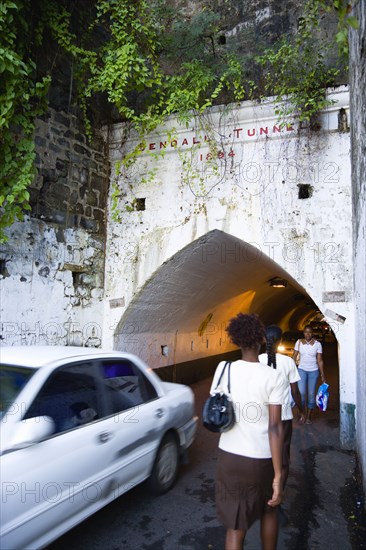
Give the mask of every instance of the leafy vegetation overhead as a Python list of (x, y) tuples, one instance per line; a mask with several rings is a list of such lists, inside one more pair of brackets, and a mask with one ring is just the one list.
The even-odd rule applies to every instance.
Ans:
[[(0, 7), (0, 231), (18, 219), (29, 206), (29, 187), (34, 177), (35, 148), (33, 139), (36, 118), (56, 101), (61, 87), (67, 105), (57, 106), (75, 112), (80, 109), (85, 113), (89, 135), (95, 123), (117, 120), (129, 120), (144, 132), (152, 129), (173, 113), (182, 121), (188, 121), (193, 112), (201, 112), (215, 103), (225, 103), (275, 94), (281, 99), (287, 95), (292, 97), (295, 108), (305, 119), (324, 105), (324, 88), (335, 83), (341, 69), (340, 57), (336, 57), (329, 65), (329, 50), (337, 43), (343, 56), (347, 58), (347, 28), (356, 25), (346, 0), (308, 0), (303, 10), (302, 19), (295, 33), (288, 32), (279, 37), (274, 34), (267, 40), (265, 34), (256, 34), (251, 26), (245, 26), (234, 33), (229, 33), (234, 3), (203, 0), (194, 4), (178, 0), (34, 0), (2, 0)], [(325, 40), (321, 30), (322, 22), (327, 13), (337, 14), (335, 33)], [(247, 46), (249, 41), (253, 44), (249, 52)]]

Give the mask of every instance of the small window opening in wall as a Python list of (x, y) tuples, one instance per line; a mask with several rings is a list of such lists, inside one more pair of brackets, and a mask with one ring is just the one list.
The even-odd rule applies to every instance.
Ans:
[(312, 186), (309, 184), (298, 184), (298, 198), (301, 199), (306, 199), (311, 197), (312, 195)]
[(6, 267), (6, 262), (8, 261), (4, 259), (0, 259), (0, 275), (5, 278), (9, 276), (9, 273)]
[(135, 207), (136, 211), (144, 211), (145, 209), (145, 198), (136, 198), (135, 201)]
[(73, 286), (75, 287), (81, 285), (83, 281), (82, 281), (84, 274), (84, 272), (76, 271), (72, 270), (72, 274)]
[(339, 111), (338, 116), (338, 128), (339, 132), (349, 132), (348, 120), (346, 110), (343, 108), (342, 107)]
[(169, 355), (169, 347), (166, 345), (161, 345), (161, 354), (166, 357)]

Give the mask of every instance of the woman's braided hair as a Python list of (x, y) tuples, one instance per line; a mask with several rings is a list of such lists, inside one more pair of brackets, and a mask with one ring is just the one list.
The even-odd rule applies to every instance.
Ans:
[(275, 370), (277, 366), (276, 363), (276, 355), (277, 345), (280, 340), (282, 336), (282, 332), (281, 328), (275, 325), (271, 325), (266, 328), (266, 344), (267, 362), (268, 366), (272, 366)]

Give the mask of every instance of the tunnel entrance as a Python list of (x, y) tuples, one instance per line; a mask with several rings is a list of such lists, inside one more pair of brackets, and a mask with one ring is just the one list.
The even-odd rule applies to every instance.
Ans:
[(228, 340), (225, 330), (228, 320), (239, 312), (257, 313), (265, 324), (278, 324), (284, 332), (301, 330), (305, 324), (323, 316), (304, 288), (262, 250), (253, 244), (245, 242), (222, 231), (213, 230), (176, 253), (157, 270), (131, 302), (117, 326), (114, 336), (114, 348), (138, 354), (153, 368), (162, 368), (223, 355), (236, 350)]
[[(265, 324), (278, 324), (285, 334), (298, 334), (300, 338), (304, 325), (322, 319), (322, 314), (312, 299), (300, 284), (258, 247), (218, 230), (214, 230), (182, 249), (160, 267), (130, 304), (115, 331), (115, 348), (137, 354), (165, 380), (189, 384), (211, 377), (219, 361), (226, 359), (234, 360), (240, 357), (240, 351), (229, 342), (225, 330), (228, 320), (239, 312), (257, 313)], [(330, 380), (333, 406), (339, 406), (339, 376), (337, 342), (333, 333), (329, 332), (321, 337), (315, 335), (323, 344), (326, 374)], [(282, 352), (292, 356), (291, 340)], [(292, 347), (296, 340), (292, 339)]]

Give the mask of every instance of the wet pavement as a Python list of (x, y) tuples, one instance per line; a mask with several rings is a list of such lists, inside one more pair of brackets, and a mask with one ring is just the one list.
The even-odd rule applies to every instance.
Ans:
[[(351, 451), (342, 449), (339, 440), (339, 412), (337, 372), (330, 373), (328, 368), (327, 381), (330, 385), (330, 403), (327, 411), (321, 412), (318, 408), (315, 412), (313, 424), (309, 425), (294, 424), (291, 452), (291, 466), (283, 505), (289, 520), (288, 525), (280, 530), (278, 550), (315, 550), (329, 545), (333, 550), (357, 550), (366, 549), (366, 514), (364, 506), (364, 498), (356, 454)], [(248, 531), (244, 547), (253, 550), (260, 549), (259, 522)], [(192, 545), (192, 549), (201, 548), (224, 549), (223, 539), (208, 542), (212, 530), (207, 530), (206, 546)], [(200, 393), (204, 391), (204, 383), (196, 384), (195, 390), (197, 402), (202, 402)], [(203, 440), (207, 438), (202, 427), (198, 436), (203, 438), (202, 445), (206, 446)], [(211, 485), (206, 478), (206, 492)], [(214, 433), (211, 437), (218, 438)]]
[[(328, 358), (325, 352), (326, 377), (330, 387), (330, 399), (328, 411), (324, 412), (317, 410), (312, 425), (294, 425), (290, 473), (286, 490), (284, 506), (289, 517), (289, 524), (280, 530), (278, 550), (314, 550), (329, 546), (333, 550), (366, 550), (366, 516), (357, 463), (357, 458), (354, 452), (341, 449), (339, 439), (338, 373), (334, 349)], [(188, 463), (183, 465), (176, 484), (167, 494), (157, 497), (150, 496), (144, 483), (115, 501), (49, 546), (49, 550), (101, 550), (224, 550), (225, 530), (216, 518), (214, 491), (218, 436), (207, 431), (200, 425), (195, 443), (190, 450)], [(196, 396), (197, 414), (201, 414), (202, 406), (208, 394), (210, 380), (204, 380), (191, 386)], [(259, 526), (257, 522), (248, 532), (244, 548), (251, 550), (260, 549)]]

